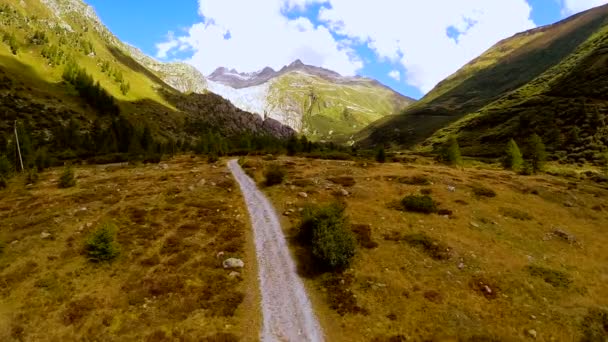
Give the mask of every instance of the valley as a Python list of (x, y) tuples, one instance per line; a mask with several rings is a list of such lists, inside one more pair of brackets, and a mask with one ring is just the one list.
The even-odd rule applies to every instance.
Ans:
[[(419, 99), (406, 96), (420, 71), (398, 41), (352, 36), (345, 23), (331, 20), (333, 1), (260, 2), (260, 8), (271, 9), (282, 26), (338, 43), (323, 54), (308, 47), (291, 51), (261, 51), (274, 57), (245, 64), (259, 71), (228, 65), (243, 41), (219, 52), (202, 48), (210, 41), (169, 31), (167, 43), (155, 43), (158, 59), (117, 37), (102, 21), (87, 0), (0, 0), (0, 316), (0, 341), (375, 341), (606, 341), (608, 337), (608, 105), (608, 4), (575, 12), (556, 21), (503, 39), (437, 84)], [(238, 32), (222, 26), (221, 19), (239, 26), (244, 19), (208, 0), (197, 2), (199, 22), (188, 31), (213, 29), (225, 48)], [(477, 21), (462, 15), (463, 23), (440, 30), (454, 44), (463, 44)], [(211, 65), (195, 58), (202, 51), (222, 57)], [(319, 12), (314, 23), (305, 16), (305, 9)], [(397, 49), (389, 59), (383, 50)]]

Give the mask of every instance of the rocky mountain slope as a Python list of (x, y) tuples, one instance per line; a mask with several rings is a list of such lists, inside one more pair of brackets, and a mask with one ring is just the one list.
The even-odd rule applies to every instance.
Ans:
[(608, 6), (602, 6), (574, 16), (555, 24), (524, 32), (502, 41), (440, 83), (420, 101), (399, 115), (381, 120), (363, 130), (357, 137), (364, 144), (392, 144), (409, 147), (419, 144), (426, 148), (436, 147), (452, 135), (457, 136), (465, 154), (477, 156), (496, 156), (501, 154), (506, 142), (513, 137), (522, 144), (533, 132), (541, 135), (552, 153), (563, 158), (591, 160), (608, 146), (608, 132), (605, 125), (608, 105)]
[[(99, 93), (108, 94), (103, 98), (118, 107), (120, 113), (137, 126), (148, 125), (157, 136), (167, 139), (192, 139), (185, 126), (190, 121), (206, 122), (209, 126), (223, 134), (259, 133), (285, 137), (292, 135), (294, 130), (270, 119), (265, 120), (258, 115), (242, 111), (220, 97), (210, 94), (199, 94), (206, 90), (206, 79), (191, 66), (179, 63), (162, 64), (118, 40), (101, 22), (92, 8), (80, 0), (1, 0), (0, 5), (0, 35), (2, 39), (0, 46), (0, 108), (3, 114), (0, 120), (0, 136), (10, 134), (14, 119), (30, 127), (37, 141), (53, 140), (53, 131), (75, 119), (83, 130), (90, 130), (94, 122), (99, 120), (107, 125), (118, 112), (112, 108), (111, 115), (100, 108)], [(68, 66), (76, 66), (90, 81), (85, 88), (72, 83), (84, 78), (67, 80), (64, 73)]]
[(315, 140), (330, 140), (344, 142), (349, 141), (354, 133), (370, 123), (383, 117), (398, 112), (416, 101), (403, 96), (373, 80), (360, 77), (345, 77), (331, 70), (303, 64), (299, 59), (277, 71), (267, 67), (260, 71), (251, 73), (240, 73), (233, 69), (219, 68), (208, 76), (208, 90), (229, 99), (234, 105), (244, 110), (259, 114), (285, 124)]

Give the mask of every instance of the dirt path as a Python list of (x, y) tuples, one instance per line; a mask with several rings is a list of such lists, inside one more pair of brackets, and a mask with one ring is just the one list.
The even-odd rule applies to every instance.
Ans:
[(314, 314), (302, 282), (297, 274), (295, 264), (291, 256), (275, 210), (263, 193), (258, 189), (254, 181), (244, 173), (236, 160), (232, 160), (227, 164), (239, 184), (249, 212), (254, 232), (262, 301), (263, 326), (260, 338), (264, 341), (323, 341), (323, 335), (319, 324)]

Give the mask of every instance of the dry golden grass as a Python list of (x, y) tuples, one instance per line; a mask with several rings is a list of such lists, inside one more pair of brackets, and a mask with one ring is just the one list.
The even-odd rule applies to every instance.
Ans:
[[(42, 173), (40, 183), (27, 188), (19, 177), (13, 179), (7, 190), (0, 191), (0, 241), (5, 244), (0, 256), (0, 341), (60, 341), (83, 340), (122, 341), (208, 341), (256, 340), (260, 322), (255, 262), (248, 216), (237, 187), (225, 166), (220, 163), (213, 167), (200, 159), (184, 156), (168, 161), (166, 170), (158, 166), (110, 167), (85, 166), (75, 168), (78, 186), (68, 189), (58, 189), (57, 182), (62, 169), (55, 169)], [(88, 235), (104, 222), (113, 222), (118, 228), (116, 237), (121, 253), (113, 262), (96, 264), (88, 261), (83, 247)], [(220, 266), (223, 259), (233, 256), (244, 259), (246, 266), (239, 277), (233, 278)], [(224, 256), (216, 258), (219, 251), (225, 252)], [(41, 233), (52, 234), (44, 240)]]
[[(591, 183), (575, 182), (547, 175), (521, 176), (506, 171), (479, 169), (457, 169), (425, 163), (410, 165), (393, 163), (364, 165), (351, 162), (282, 158), (278, 161), (289, 171), (284, 185), (266, 188), (278, 211), (284, 214), (284, 228), (289, 236), (294, 236), (298, 220), (298, 209), (309, 203), (327, 203), (340, 196), (342, 185), (334, 180), (353, 176), (355, 184), (348, 181), (347, 212), (360, 239), (368, 248), (360, 247), (351, 268), (341, 275), (306, 274), (305, 283), (329, 341), (474, 340), (516, 340), (531, 339), (564, 341), (579, 340), (586, 334), (601, 341), (608, 336), (608, 306), (608, 202), (608, 190)], [(438, 204), (441, 214), (424, 215), (397, 210), (397, 204), (406, 194), (429, 194)], [(265, 161), (248, 157), (249, 171), (261, 182)], [(295, 242), (291, 244), (295, 255), (300, 255), (299, 248)], [(307, 192), (308, 198), (299, 197), (299, 192)], [(365, 225), (371, 225), (371, 238)], [(456, 187), (454, 192), (448, 190), (449, 185)]]

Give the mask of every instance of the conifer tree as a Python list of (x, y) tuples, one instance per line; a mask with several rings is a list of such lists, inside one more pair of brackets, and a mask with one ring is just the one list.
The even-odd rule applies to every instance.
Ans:
[(385, 150), (383, 146), (381, 146), (377, 149), (376, 153), (375, 160), (380, 163), (385, 163), (386, 161), (386, 157)]
[(458, 142), (456, 137), (452, 136), (448, 141), (446, 146), (444, 152), (443, 158), (446, 163), (457, 166), (462, 164), (462, 159), (460, 150)]
[(547, 156), (544, 143), (542, 141), (541, 137), (536, 134), (533, 134), (530, 139), (530, 166), (533, 173), (536, 173), (540, 171), (544, 168), (544, 164), (546, 160)]
[(506, 155), (503, 161), (503, 164), (506, 169), (517, 171), (521, 170), (523, 163), (523, 158), (520, 150), (516, 142), (512, 138), (507, 145)]

